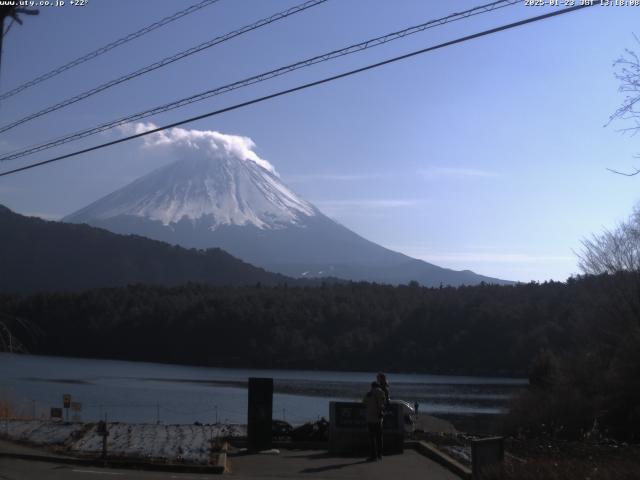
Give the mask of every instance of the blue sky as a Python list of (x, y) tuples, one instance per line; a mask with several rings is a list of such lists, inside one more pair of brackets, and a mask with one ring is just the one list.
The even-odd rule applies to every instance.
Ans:
[[(628, 48), (639, 48), (633, 36), (640, 19), (640, 7), (596, 7), (436, 51), (310, 90), (193, 123), (187, 127), (252, 137), (260, 156), (272, 162), (285, 182), (324, 212), (365, 237), (387, 247), (443, 266), (521, 281), (563, 280), (577, 271), (575, 254), (581, 239), (625, 219), (639, 199), (638, 179), (612, 175), (605, 168), (631, 169), (640, 148), (639, 138), (617, 132), (624, 124), (603, 125), (622, 100), (611, 64)], [(0, 148), (8, 152), (353, 43), (485, 3), (480, 1), (435, 1), (329, 0), (325, 4), (245, 35), (2, 134)], [(6, 90), (191, 4), (174, 0), (90, 0), (85, 7), (42, 7), (39, 17), (26, 17), (24, 26), (14, 25), (4, 40), (0, 92)], [(6, 123), (171, 54), (300, 3), (282, 0), (223, 0), (3, 102), (0, 108), (0, 123)], [(172, 159), (145, 151), (137, 141), (0, 179), (0, 203), (22, 213), (59, 219)], [(393, 43), (246, 88), (152, 118), (155, 124), (167, 123), (519, 19), (553, 9), (520, 5), (433, 29)], [(114, 131), (28, 158), (32, 162), (118, 137)], [(1, 165), (2, 170), (27, 163), (16, 161)]]

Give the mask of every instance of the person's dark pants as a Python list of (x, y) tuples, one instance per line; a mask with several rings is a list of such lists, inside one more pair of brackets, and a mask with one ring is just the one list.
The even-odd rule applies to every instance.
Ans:
[(373, 459), (380, 459), (382, 455), (383, 441), (382, 422), (380, 421), (376, 423), (368, 423), (368, 429), (370, 440), (371, 449), (371, 453), (370, 457)]

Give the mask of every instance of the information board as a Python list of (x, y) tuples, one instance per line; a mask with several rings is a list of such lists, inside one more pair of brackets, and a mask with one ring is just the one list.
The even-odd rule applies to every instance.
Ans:
[[(366, 419), (366, 405), (361, 402), (330, 402), (329, 448), (330, 452), (338, 454), (366, 454), (370, 447), (370, 442)], [(402, 406), (393, 402), (386, 407), (383, 428), (384, 439), (383, 444), (385, 453), (402, 453), (404, 446), (404, 423), (402, 413)]]
[(353, 428), (362, 429), (366, 429), (367, 425), (366, 418), (366, 409), (364, 405), (351, 402), (335, 402), (335, 427), (342, 429), (349, 429)]
[[(341, 429), (367, 429), (366, 412), (366, 405), (352, 402), (335, 402), (335, 427)], [(399, 424), (398, 420), (399, 408), (397, 404), (391, 404), (385, 410), (383, 425), (383, 429), (388, 430), (397, 430)]]

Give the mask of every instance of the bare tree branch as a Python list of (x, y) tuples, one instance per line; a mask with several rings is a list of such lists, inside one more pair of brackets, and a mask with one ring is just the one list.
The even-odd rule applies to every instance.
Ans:
[(582, 240), (582, 251), (577, 254), (579, 268), (586, 274), (606, 276), (611, 282), (614, 292), (618, 299), (616, 303), (621, 310), (619, 314), (624, 317), (622, 310), (626, 309), (631, 315), (636, 325), (640, 326), (640, 208), (637, 207), (627, 221), (621, 223), (615, 228)]
[(630, 176), (628, 177), (634, 176), (640, 173), (640, 169), (639, 169), (636, 167), (634, 167), (634, 171), (629, 173), (630, 172), (622, 172), (614, 169), (608, 168), (606, 169), (609, 171), (616, 174), (626, 176)]
[[(625, 49), (625, 53), (613, 63), (614, 73), (614, 77), (620, 82), (617, 90), (625, 95), (623, 102), (614, 112), (609, 118), (605, 126), (609, 126), (613, 121), (620, 120), (633, 123), (633, 126), (620, 129), (616, 131), (623, 133), (629, 133), (633, 136), (640, 132), (640, 56), (633, 50), (629, 49)], [(640, 169), (636, 168), (631, 172), (625, 172), (610, 168), (606, 169), (615, 174), (631, 177), (640, 173)], [(640, 39), (634, 34), (635, 41), (640, 47)]]

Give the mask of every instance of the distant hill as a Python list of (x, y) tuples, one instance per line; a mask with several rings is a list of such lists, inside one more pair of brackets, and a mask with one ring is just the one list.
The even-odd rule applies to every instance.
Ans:
[(0, 291), (25, 293), (49, 290), (78, 290), (87, 288), (121, 286), (139, 283), (170, 286), (193, 282), (215, 285), (247, 285), (259, 283), (269, 285), (297, 282), (285, 276), (271, 273), (246, 263), (217, 248), (205, 250), (188, 249), (133, 235), (118, 235), (92, 226), (46, 221), (38, 218), (22, 216), (0, 205)]

